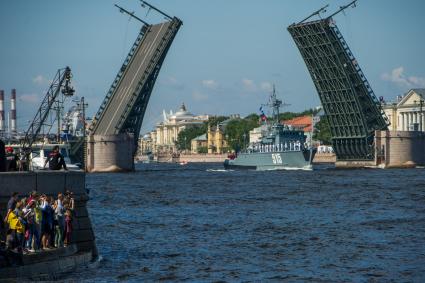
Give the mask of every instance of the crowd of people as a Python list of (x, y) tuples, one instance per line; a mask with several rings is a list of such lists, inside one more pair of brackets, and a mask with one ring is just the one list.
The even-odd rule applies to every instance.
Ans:
[(56, 198), (43, 194), (39, 195), (36, 191), (32, 191), (28, 197), (20, 199), (18, 193), (13, 193), (7, 204), (7, 211), (5, 217), (1, 219), (2, 240), (5, 242), (5, 249), (26, 254), (44, 250), (50, 250), (56, 248), (65, 247), (71, 243), (72, 230), (72, 226), (75, 204), (72, 192), (66, 190), (65, 194), (59, 193)]

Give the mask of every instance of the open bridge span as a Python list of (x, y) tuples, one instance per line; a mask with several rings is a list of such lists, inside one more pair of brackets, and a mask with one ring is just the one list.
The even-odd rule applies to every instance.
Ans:
[(168, 17), (167, 21), (154, 25), (144, 24), (128, 55), (120, 68), (89, 129), (89, 138), (87, 147), (87, 171), (124, 171), (133, 169), (133, 157), (137, 150), (138, 138), (147, 106), (156, 80), (167, 53), (182, 23), (181, 19)]
[(319, 10), (299, 23), (290, 25), (288, 29), (303, 58), (317, 91), (330, 127), (333, 145), (338, 161), (363, 161), (374, 160), (375, 156), (375, 131), (386, 130), (389, 122), (381, 106), (363, 72), (332, 17), (357, 1), (353, 1), (348, 5), (343, 7), (337, 12), (327, 18), (311, 21), (306, 21), (311, 17), (320, 14), (326, 7)]

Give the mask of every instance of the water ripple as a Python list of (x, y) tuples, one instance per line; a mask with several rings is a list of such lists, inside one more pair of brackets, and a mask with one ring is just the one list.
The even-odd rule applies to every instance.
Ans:
[(87, 176), (87, 185), (91, 192), (89, 210), (95, 230), (99, 252), (104, 258), (96, 268), (84, 269), (73, 277), (78, 281), (127, 282), (153, 281), (238, 282), (267, 281), (274, 282), (425, 282), (425, 169), (399, 170), (335, 170), (329, 169), (314, 171), (222, 171), (221, 165), (191, 164), (184, 166), (173, 164), (138, 165), (136, 173), (122, 174), (93, 174)]

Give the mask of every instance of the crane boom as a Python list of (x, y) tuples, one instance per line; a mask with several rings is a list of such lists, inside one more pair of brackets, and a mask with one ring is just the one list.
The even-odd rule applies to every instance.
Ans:
[(21, 148), (27, 151), (32, 146), (41, 130), (46, 120), (53, 105), (56, 101), (62, 88), (62, 94), (66, 96), (72, 96), (75, 90), (71, 87), (70, 82), (72, 76), (70, 67), (66, 67), (58, 70), (56, 75), (53, 80), (39, 108), (36, 113), (34, 118), (29, 127), (25, 133), (25, 137), (21, 144)]

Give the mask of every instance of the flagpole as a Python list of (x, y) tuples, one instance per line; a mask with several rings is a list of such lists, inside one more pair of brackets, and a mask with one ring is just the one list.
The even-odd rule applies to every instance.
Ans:
[(312, 162), (313, 146), (313, 142), (314, 126), (314, 112), (311, 117), (312, 119), (312, 126), (310, 136), (310, 150), (309, 163), (311, 166)]

